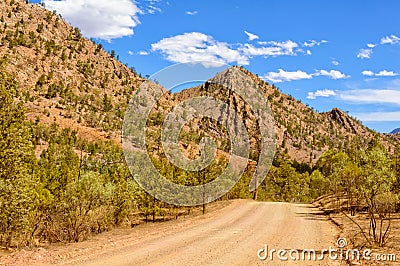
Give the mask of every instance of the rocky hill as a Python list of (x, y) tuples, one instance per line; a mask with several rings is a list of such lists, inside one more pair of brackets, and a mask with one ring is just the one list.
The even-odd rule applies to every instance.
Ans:
[(393, 138), (393, 139), (399, 143), (400, 143), (400, 128), (398, 128), (394, 130), (390, 133), (389, 137)]
[[(238, 68), (244, 73), (250, 77), (261, 89), (265, 94), (267, 98), (275, 119), (277, 150), (279, 154), (288, 154), (290, 158), (294, 159), (300, 162), (315, 163), (321, 154), (327, 150), (333, 148), (346, 150), (355, 147), (366, 147), (374, 136), (379, 136), (384, 144), (389, 150), (393, 151), (393, 140), (384, 135), (379, 134), (362, 125), (361, 122), (351, 117), (346, 113), (336, 108), (327, 113), (319, 113), (292, 97), (283, 93), (276, 87), (267, 83), (254, 74), (243, 68)], [(245, 122), (250, 129), (250, 136), (257, 138), (256, 132), (251, 132), (251, 130), (257, 124), (245, 104), (239, 104), (244, 101), (237, 95), (231, 92), (228, 94), (221, 90), (221, 88), (216, 88), (206, 83), (199, 87), (185, 90), (175, 95), (181, 100), (200, 95), (211, 95), (228, 103), (232, 106), (243, 106), (239, 113), (248, 120), (254, 122)]]
[[(39, 5), (27, 3), (21, 0), (3, 0), (0, 4), (0, 62), (2, 70), (14, 76), (20, 85), (18, 98), (26, 106), (28, 119), (37, 120), (49, 125), (54, 122), (62, 128), (73, 128), (81, 137), (91, 140), (110, 138), (119, 144), (122, 123), (126, 108), (133, 91), (145, 80), (110, 54), (103, 50), (102, 46), (82, 37), (79, 29), (71, 27), (58, 15), (45, 9)], [(285, 154), (300, 162), (315, 163), (321, 154), (330, 148), (349, 149), (353, 145), (366, 146), (376, 134), (382, 139), (389, 150), (393, 150), (393, 144), (389, 137), (375, 133), (339, 109), (335, 109), (326, 113), (319, 113), (292, 97), (283, 93), (276, 87), (265, 82), (256, 75), (242, 68), (237, 68), (247, 75), (261, 88), (268, 100), (274, 115), (276, 125), (278, 154)], [(164, 114), (179, 102), (197, 95), (212, 95), (227, 103), (240, 113), (250, 133), (254, 158), (259, 152), (257, 138), (258, 130), (254, 116), (240, 97), (231, 92), (226, 92), (215, 86), (206, 83), (201, 86), (185, 90), (174, 95), (166, 92), (166, 99), (160, 108), (153, 112)], [(213, 136), (220, 139), (220, 151), (229, 150), (225, 141), (226, 135), (223, 131), (214, 130)], [(182, 146), (188, 153), (195, 153), (196, 147), (195, 139), (186, 134), (186, 144)], [(201, 122), (211, 128), (219, 128), (209, 120)], [(191, 124), (198, 132), (201, 128)]]
[(39, 118), (43, 122), (47, 124), (55, 122), (62, 127), (68, 127), (78, 130), (81, 136), (91, 139), (108, 138), (119, 139), (121, 123), (128, 100), (132, 92), (143, 80), (134, 72), (103, 50), (101, 44), (97, 44), (82, 37), (78, 28), (74, 28), (67, 24), (61, 17), (37, 4), (29, 4), (21, 0), (5, 0), (0, 2), (0, 60), (1, 68), (13, 75), (20, 85), (20, 100), (24, 101), (28, 111), (28, 118), (33, 119)]
[(396, 134), (400, 133), (400, 128), (396, 128), (398, 129), (394, 129), (390, 134)]

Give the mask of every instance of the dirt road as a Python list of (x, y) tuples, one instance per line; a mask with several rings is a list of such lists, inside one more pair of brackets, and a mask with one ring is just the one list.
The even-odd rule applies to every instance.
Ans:
[[(335, 247), (335, 242), (338, 232), (326, 217), (310, 205), (301, 205), (282, 203), (268, 203), (249, 201), (235, 201), (225, 208), (183, 223), (171, 224), (170, 228), (167, 227), (156, 233), (117, 243), (104, 251), (78, 257), (63, 264), (64, 265), (213, 265), (284, 265), (288, 264), (297, 265), (302, 264), (298, 261), (292, 261), (280, 262), (275, 252), (273, 262), (269, 258), (263, 262), (257, 257), (258, 250), (264, 248), (267, 244), (269, 249), (297, 249), (301, 252), (305, 249), (314, 249), (318, 251), (329, 248), (329, 246)], [(339, 265), (338, 262), (332, 262), (327, 259), (322, 262), (303, 262), (304, 265)]]

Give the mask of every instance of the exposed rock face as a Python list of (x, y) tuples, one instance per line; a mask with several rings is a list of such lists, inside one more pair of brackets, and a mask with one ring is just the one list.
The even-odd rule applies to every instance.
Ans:
[(325, 113), (325, 114), (333, 120), (340, 124), (341, 125), (347, 130), (353, 132), (351, 133), (357, 134), (356, 126), (354, 120), (352, 119), (345, 113), (341, 110), (337, 108), (335, 108), (330, 111), (331, 112)]
[[(0, 4), (0, 65), (2, 70), (15, 76), (20, 85), (18, 98), (25, 103), (28, 118), (33, 120), (37, 119), (47, 124), (56, 123), (62, 128), (68, 127), (76, 130), (81, 137), (91, 140), (110, 138), (119, 143), (123, 118), (131, 95), (144, 81), (142, 77), (117, 60), (118, 56), (112, 56), (102, 49), (101, 45), (95, 43), (82, 37), (78, 29), (71, 27), (59, 16), (36, 4), (28, 4), (22, 0), (2, 0)], [(319, 113), (290, 96), (283, 93), (276, 87), (265, 82), (256, 75), (242, 68), (233, 67), (245, 74), (260, 88), (272, 111), (275, 122), (277, 151), (301, 162), (315, 162), (324, 151), (332, 148), (347, 149), (355, 139), (358, 147), (365, 147), (376, 133), (370, 130), (338, 108), (326, 113)], [(257, 158), (260, 150), (259, 129), (254, 112), (244, 100), (237, 94), (220, 86), (208, 82), (200, 86), (185, 90), (176, 94), (168, 93), (154, 111), (163, 115), (153, 117), (160, 121), (177, 103), (198, 95), (208, 95), (223, 101), (240, 115), (249, 133), (252, 158)], [(204, 132), (218, 140), (221, 152), (227, 152), (230, 148), (226, 131), (212, 121), (194, 121), (183, 128), (186, 133), (191, 131), (193, 134), (186, 134), (186, 143), (182, 143), (182, 149), (188, 149), (187, 154), (197, 154), (197, 147), (195, 133)], [(386, 146), (393, 146), (393, 138), (379, 134)], [(154, 133), (159, 125), (158, 120), (153, 127)]]

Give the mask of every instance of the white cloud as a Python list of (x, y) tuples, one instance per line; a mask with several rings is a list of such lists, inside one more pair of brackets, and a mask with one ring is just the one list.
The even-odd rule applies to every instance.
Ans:
[(216, 62), (215, 66), (228, 63), (236, 63), (240, 65), (249, 65), (249, 58), (243, 55), (237, 50), (232, 49), (227, 43), (215, 41), (213, 37), (197, 32), (193, 32), (189, 33), (186, 33), (172, 37), (165, 38), (154, 44), (152, 44), (152, 51), (158, 51), (165, 55), (167, 60), (178, 63), (187, 63), (195, 61), (201, 61)]
[(362, 113), (352, 114), (356, 117), (361, 120), (365, 122), (383, 122), (400, 121), (400, 111), (396, 111), (398, 112), (378, 112), (366, 113)]
[(254, 45), (250, 44), (244, 44), (244, 46), (240, 49), (245, 55), (250, 57), (253, 56), (262, 56), (266, 57), (271, 56), (276, 57), (274, 56), (291, 55), (293, 56), (296, 55), (294, 49), (298, 47), (298, 44), (292, 41), (288, 40), (289, 41), (279, 42), (274, 41), (268, 42), (259, 42), (264, 46), (260, 47), (255, 47)]
[(315, 76), (324, 76), (328, 77), (332, 79), (345, 79), (351, 77), (348, 75), (346, 75), (341, 72), (337, 70), (318, 70), (317, 69), (315, 73), (309, 73), (299, 70), (293, 72), (287, 71), (282, 70), (284, 69), (279, 69), (278, 72), (270, 72), (264, 76), (264, 79), (276, 83), (305, 79), (311, 79)]
[(307, 98), (310, 99), (316, 99), (318, 97), (328, 97), (336, 95), (335, 91), (327, 89), (323, 89), (325, 90), (318, 90), (314, 92), (308, 92), (308, 94)]
[(162, 12), (161, 8), (158, 7), (158, 6), (161, 1), (162, 0), (144, 0), (139, 2), (131, 0), (132, 1), (139, 4), (139, 8), (142, 10), (142, 14), (154, 14), (158, 12)]
[(139, 55), (144, 56), (151, 54), (150, 53), (146, 51), (139, 51)]
[(382, 89), (363, 89), (343, 91), (335, 91), (327, 89), (323, 90), (318, 90), (314, 92), (309, 92), (307, 98), (310, 99), (315, 99), (318, 97), (329, 97), (334, 96), (338, 100), (359, 104), (387, 104), (400, 105), (400, 90)]
[(249, 32), (245, 31), (243, 32), (248, 36), (248, 40), (251, 41), (259, 39), (259, 36)]
[(363, 89), (359, 90), (353, 90), (341, 92), (337, 94), (338, 98), (342, 100), (347, 101), (358, 103), (362, 103), (367, 104), (365, 103), (391, 104), (400, 105), (400, 91), (396, 90), (382, 89)]
[(400, 44), (400, 38), (395, 35), (391, 34), (393, 35), (383, 37), (378, 44), (373, 44), (371, 43), (367, 44), (368, 49), (360, 49), (359, 53), (358, 53), (357, 57), (363, 59), (367, 59), (371, 58), (372, 52), (373, 54), (373, 49), (380, 45), (384, 45), (388, 44), (391, 45)]
[(340, 64), (337, 60), (333, 60), (332, 63), (333, 65), (338, 66)]
[(381, 76), (386, 77), (390, 77), (397, 76), (398, 74), (392, 71), (383, 70), (381, 71), (375, 75), (379, 77)]
[(315, 40), (309, 40), (308, 42), (304, 42), (303, 45), (303, 46), (308, 47), (312, 47), (321, 45), (322, 43), (326, 43), (329, 41), (323, 40), (319, 41), (319, 42)]
[(380, 44), (388, 44), (392, 45), (400, 43), (400, 38), (392, 34), (393, 35), (387, 36), (382, 38)]
[(184, 12), (188, 15), (193, 16), (199, 13), (197, 12), (199, 11), (186, 11), (188, 12)]
[(334, 96), (338, 100), (360, 104), (387, 104), (400, 105), (400, 91), (396, 90), (386, 89), (363, 89), (343, 91), (335, 91), (327, 89), (323, 90), (318, 90), (315, 92), (309, 92), (307, 98), (311, 99), (315, 99), (317, 97), (329, 97)]
[(366, 59), (372, 58), (371, 57), (371, 56), (373, 52), (373, 50), (371, 49), (360, 49), (359, 54), (358, 52), (357, 58)]
[(147, 13), (152, 14), (154, 14), (158, 12), (159, 12), (163, 11), (158, 7), (151, 5), (150, 4), (147, 8)]
[(219, 63), (236, 63), (240, 65), (248, 65), (250, 58), (257, 56), (270, 57), (282, 56), (286, 55), (291, 56), (295, 56), (302, 51), (295, 50), (299, 45), (291, 40), (280, 42), (275, 41), (263, 42), (259, 42), (260, 45), (255, 46), (249, 43), (243, 44), (234, 44), (234, 45), (223, 42), (216, 41), (213, 37), (199, 32), (191, 32), (163, 39), (156, 43), (152, 44), (152, 51), (160, 51), (170, 62), (185, 63), (195, 61), (213, 61)]
[(313, 75), (318, 76), (326, 76), (332, 79), (345, 79), (351, 77), (348, 75), (346, 75), (339, 71), (335, 70), (329, 70), (331, 71), (323, 70), (317, 70), (315, 74)]
[(133, 55), (137, 54), (143, 56), (149, 55), (150, 53), (146, 51), (140, 51), (136, 53), (130, 50), (128, 52), (129, 55)]
[(302, 44), (306, 47), (313, 47), (318, 43), (314, 40), (309, 41), (311, 42), (305, 42)]
[(300, 80), (305, 79), (311, 79), (312, 75), (305, 72), (299, 70), (294, 72), (284, 71), (283, 69), (279, 69), (278, 72), (270, 72), (266, 75), (263, 78), (274, 83), (278, 83), (286, 81)]
[(133, 30), (140, 22), (137, 16), (142, 12), (132, 0), (109, 0), (105, 1), (93, 0), (63, 0), (59, 1), (53, 0), (44, 0), (44, 3), (47, 9), (51, 10), (55, 10), (60, 14), (72, 25), (80, 28), (84, 36), (108, 40), (125, 36), (129, 36), (134, 34)]
[(368, 70), (366, 70), (362, 72), (363, 75), (368, 76), (385, 77), (393, 77), (398, 75), (398, 74), (392, 71), (383, 70), (377, 73), (373, 73), (375, 72)]
[(373, 76), (376, 74), (374, 72), (369, 70), (364, 70), (366, 71), (362, 71), (362, 74), (365, 76)]
[[(300, 48), (298, 43), (290, 40), (284, 41), (260, 41), (255, 44), (245, 43), (241, 43), (231, 44), (215, 40), (212, 36), (197, 32), (189, 32), (178, 35), (162, 39), (156, 43), (152, 44), (152, 51), (156, 51), (162, 53), (168, 61), (179, 63), (184, 63), (196, 61), (213, 61), (220, 64), (235, 63), (239, 65), (248, 65), (251, 58), (260, 56), (264, 57), (291, 56), (296, 56), (300, 54), (312, 54), (311, 49), (304, 50)], [(254, 40), (258, 38), (256, 35), (245, 31), (250, 40)], [(322, 40), (320, 43), (327, 42)]]

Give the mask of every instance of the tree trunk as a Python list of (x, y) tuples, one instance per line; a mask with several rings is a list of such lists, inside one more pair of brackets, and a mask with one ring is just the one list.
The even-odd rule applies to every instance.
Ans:
[(258, 181), (256, 178), (255, 184), (255, 188), (253, 198), (255, 200), (257, 200), (258, 196)]

